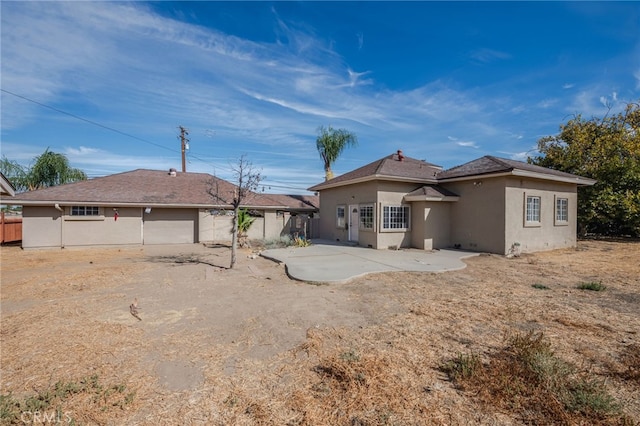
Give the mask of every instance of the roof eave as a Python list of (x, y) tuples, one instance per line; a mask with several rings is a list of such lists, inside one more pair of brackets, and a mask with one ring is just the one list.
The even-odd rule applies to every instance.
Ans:
[(418, 195), (408, 196), (408, 195), (404, 197), (404, 201), (411, 202), (425, 201), (446, 202), (455, 202), (459, 200), (460, 196), (444, 196), (440, 197), (434, 196)]
[(399, 182), (408, 183), (418, 183), (422, 184), (437, 183), (437, 179), (415, 178), (375, 174), (360, 178), (352, 179), (334, 183), (327, 182), (316, 185), (307, 189), (310, 191), (319, 191), (327, 189), (367, 182), (378, 180)]
[(438, 181), (443, 183), (478, 179), (483, 178), (488, 178), (510, 176), (526, 177), (529, 178), (543, 180), (549, 180), (558, 182), (569, 183), (586, 186), (594, 185), (598, 181), (578, 176), (559, 176), (551, 174), (530, 171), (518, 169), (504, 172), (499, 172), (483, 174), (476, 174), (464, 176), (448, 178), (440, 178)]

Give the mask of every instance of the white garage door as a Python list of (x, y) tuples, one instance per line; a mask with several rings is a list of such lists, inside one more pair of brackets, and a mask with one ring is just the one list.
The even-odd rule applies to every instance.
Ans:
[(192, 243), (196, 242), (196, 228), (198, 213), (197, 209), (164, 209), (152, 208), (150, 213), (143, 213), (143, 244), (169, 244)]

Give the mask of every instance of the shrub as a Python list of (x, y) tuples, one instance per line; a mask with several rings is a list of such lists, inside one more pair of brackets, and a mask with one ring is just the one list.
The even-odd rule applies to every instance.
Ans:
[(593, 281), (591, 282), (586, 282), (580, 283), (577, 287), (577, 288), (582, 290), (599, 291), (604, 291), (607, 287), (600, 282)]
[(532, 285), (533, 288), (543, 290), (549, 290), (550, 288), (544, 284), (536, 283)]

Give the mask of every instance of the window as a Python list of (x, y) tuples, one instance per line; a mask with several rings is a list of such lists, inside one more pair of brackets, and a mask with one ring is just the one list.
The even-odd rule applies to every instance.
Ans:
[(364, 229), (373, 230), (374, 218), (374, 205), (361, 205), (359, 215), (360, 229)]
[(95, 206), (72, 206), (71, 209), (71, 216), (100, 216), (100, 214), (99, 207)]
[(526, 209), (525, 222), (530, 223), (540, 223), (540, 216), (541, 198), (538, 196), (526, 196)]
[(409, 229), (409, 206), (383, 206), (383, 218), (382, 229), (388, 230), (401, 229)]
[(568, 222), (568, 198), (561, 198), (557, 197), (556, 200), (556, 204), (555, 219), (556, 223), (564, 223)]
[(339, 228), (344, 229), (345, 227), (345, 213), (346, 209), (344, 205), (340, 206), (337, 206), (336, 211), (336, 227)]

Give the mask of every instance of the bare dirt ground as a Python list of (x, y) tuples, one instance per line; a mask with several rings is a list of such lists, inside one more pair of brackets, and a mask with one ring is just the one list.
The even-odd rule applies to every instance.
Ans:
[[(21, 402), (55, 388), (56, 383), (80, 383), (86, 391), (69, 391), (51, 407), (63, 421), (80, 424), (265, 424), (284, 425), (447, 424), (522, 424), (517, 414), (478, 405), (472, 396), (456, 389), (438, 367), (459, 353), (485, 354), (503, 345), (506, 334), (533, 330), (543, 332), (558, 356), (604, 381), (631, 421), (640, 422), (639, 384), (621, 379), (621, 357), (626, 348), (640, 344), (640, 242), (581, 241), (576, 249), (550, 251), (512, 259), (491, 255), (466, 259), (467, 269), (446, 273), (382, 273), (356, 279), (346, 284), (311, 285), (287, 279), (283, 266), (240, 250), (237, 268), (228, 270), (229, 248), (194, 246), (28, 251), (15, 247), (1, 247), (0, 393)], [(578, 290), (578, 283), (600, 281), (608, 288), (600, 292)], [(139, 302), (139, 321), (131, 315), (129, 307), (135, 297)], [(33, 413), (26, 413), (16, 424), (34, 421)]]

